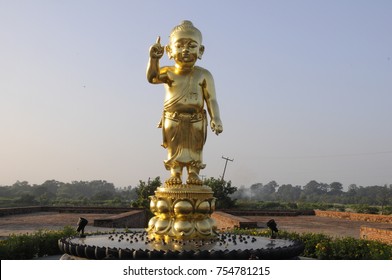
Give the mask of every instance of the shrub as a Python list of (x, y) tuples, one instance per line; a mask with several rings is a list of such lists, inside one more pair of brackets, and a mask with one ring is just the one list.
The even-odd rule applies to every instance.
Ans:
[[(392, 246), (381, 242), (358, 239), (350, 237), (334, 238), (324, 234), (314, 233), (304, 233), (300, 234), (293, 232), (279, 231), (278, 238), (295, 240), (299, 240), (303, 242), (305, 246), (304, 251), (301, 256), (310, 258), (330, 260), (392, 260)], [(238, 229), (233, 231), (239, 234), (247, 234), (261, 236), (270, 236), (270, 230), (260, 230), (256, 229), (244, 230)]]
[(381, 214), (387, 215), (391, 215), (392, 213), (392, 206), (386, 206), (384, 207), (382, 212), (384, 212)]
[(333, 210), (343, 212), (347, 211), (346, 210), (346, 209), (345, 205), (335, 205)]
[(357, 205), (352, 205), (351, 207), (354, 211), (358, 213), (369, 214), (378, 214), (379, 212), (379, 208), (374, 206), (364, 205), (365, 204), (361, 204)]
[(287, 203), (288, 210), (289, 209), (298, 209), (298, 207), (297, 203), (291, 202)]
[(285, 209), (286, 208), (285, 205), (281, 204), (280, 202), (268, 201), (266, 202), (260, 202), (257, 207), (258, 209), (267, 210)]
[(49, 230), (40, 230), (32, 234), (28, 233), (24, 234), (14, 234), (10, 235), (7, 239), (0, 241), (0, 259), (4, 260), (6, 259), (17, 260), (21, 260), (32, 259), (36, 257), (41, 257), (47, 255), (53, 255), (61, 253), (58, 247), (58, 240), (62, 237), (76, 235), (76, 230), (70, 227), (66, 227), (62, 230), (57, 231)]

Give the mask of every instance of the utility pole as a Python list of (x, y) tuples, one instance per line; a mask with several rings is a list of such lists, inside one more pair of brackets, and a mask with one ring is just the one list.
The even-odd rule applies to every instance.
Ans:
[(225, 164), (224, 169), (221, 180), (223, 181), (224, 179), (224, 177), (228, 161), (229, 161), (233, 162), (234, 160), (235, 159), (231, 159), (227, 157), (222, 156), (222, 159), (226, 160)]

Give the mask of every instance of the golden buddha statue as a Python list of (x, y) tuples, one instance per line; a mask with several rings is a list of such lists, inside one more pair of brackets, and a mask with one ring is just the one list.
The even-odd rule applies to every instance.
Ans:
[[(215, 199), (210, 188), (204, 185), (199, 176), (200, 170), (205, 167), (202, 157), (203, 147), (205, 143), (207, 134), (207, 119), (206, 106), (210, 120), (211, 128), (217, 135), (223, 131), (215, 90), (213, 77), (208, 70), (195, 66), (197, 59), (201, 59), (204, 51), (201, 32), (189, 21), (183, 21), (170, 32), (169, 43), (166, 47), (162, 47), (159, 36), (156, 43), (151, 46), (149, 52), (150, 56), (146, 72), (148, 81), (153, 84), (164, 84), (166, 94), (165, 95), (163, 113), (159, 126), (162, 130), (163, 138), (163, 147), (167, 149), (168, 155), (164, 163), (166, 169), (170, 170), (171, 176), (165, 181), (165, 185), (157, 189), (151, 199), (150, 207), (155, 216), (150, 220), (148, 231), (157, 239), (207, 237), (215, 236), (216, 225), (210, 217), (215, 207)], [(174, 59), (174, 66), (168, 66), (160, 67), (159, 61), (163, 56), (165, 49), (170, 59)], [(183, 184), (182, 175), (184, 167), (186, 168), (188, 176), (185, 184)]]
[(182, 184), (182, 171), (185, 166), (188, 173), (187, 184), (202, 185), (199, 175), (200, 169), (206, 167), (202, 160), (202, 152), (206, 137), (207, 120), (204, 103), (211, 118), (210, 125), (212, 130), (218, 135), (223, 129), (218, 106), (213, 78), (209, 71), (195, 65), (197, 59), (201, 59), (204, 51), (201, 32), (189, 21), (184, 21), (172, 30), (169, 43), (165, 48), (170, 59), (174, 59), (175, 65), (171, 66), (159, 67), (159, 59), (163, 56), (164, 48), (160, 43), (160, 36), (157, 41), (150, 49), (150, 58), (147, 69), (147, 78), (150, 83), (157, 84), (163, 83), (166, 91), (163, 114), (159, 127), (163, 130), (163, 147), (167, 149), (168, 155), (165, 166), (171, 173), (171, 177), (164, 182), (168, 185), (177, 185)]

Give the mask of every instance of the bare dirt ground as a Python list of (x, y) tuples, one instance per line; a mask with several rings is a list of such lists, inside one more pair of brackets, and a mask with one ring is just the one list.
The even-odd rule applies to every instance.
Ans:
[(112, 229), (108, 228), (104, 228), (94, 227), (93, 224), (94, 219), (111, 216), (114, 214), (87, 214), (69, 213), (47, 212), (36, 212), (36, 213), (12, 215), (3, 217), (0, 217), (0, 238), (3, 238), (13, 234), (31, 233), (40, 229), (51, 230), (55, 230), (62, 229), (66, 226), (77, 228), (77, 223), (80, 217), (86, 218), (89, 222), (85, 229), (85, 232), (108, 231)]
[[(10, 216), (0, 217), (0, 238), (4, 238), (12, 234), (31, 233), (40, 229), (45, 229), (50, 230), (61, 229), (65, 226), (77, 227), (77, 223), (80, 216), (86, 218), (89, 222), (84, 232), (94, 232), (98, 231), (105, 232), (112, 230), (111, 228), (100, 228), (92, 226), (95, 218), (105, 218), (113, 214), (85, 214), (69, 213), (47, 212), (37, 212), (37, 213), (14, 215)], [(358, 238), (361, 225), (372, 227), (381, 228), (392, 228), (392, 224), (366, 222), (362, 221), (353, 221), (341, 219), (313, 216), (297, 216), (291, 217), (275, 216), (246, 216), (246, 218), (257, 222), (263, 226), (272, 218), (277, 222), (278, 229), (293, 232), (301, 233), (305, 232), (322, 233), (334, 236), (343, 237), (347, 236)]]
[(293, 216), (295, 217), (283, 216), (270, 217), (264, 216), (246, 216), (246, 218), (256, 222), (264, 226), (270, 219), (274, 219), (278, 226), (278, 229), (292, 232), (303, 233), (307, 232), (318, 233), (322, 233), (336, 237), (350, 237), (359, 238), (360, 234), (360, 227), (363, 226), (386, 229), (388, 228), (392, 228), (392, 224), (384, 223), (378, 223), (362, 221), (356, 221), (334, 218), (314, 216)]

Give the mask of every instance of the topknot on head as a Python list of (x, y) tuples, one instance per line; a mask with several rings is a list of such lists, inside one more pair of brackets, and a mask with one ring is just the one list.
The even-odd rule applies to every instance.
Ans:
[(202, 35), (200, 31), (195, 27), (191, 21), (187, 20), (183, 20), (181, 23), (173, 28), (170, 34), (170, 40), (172, 40), (172, 38), (178, 35), (186, 34), (190, 34), (194, 35), (198, 37), (200, 41), (201, 44), (202, 40)]

